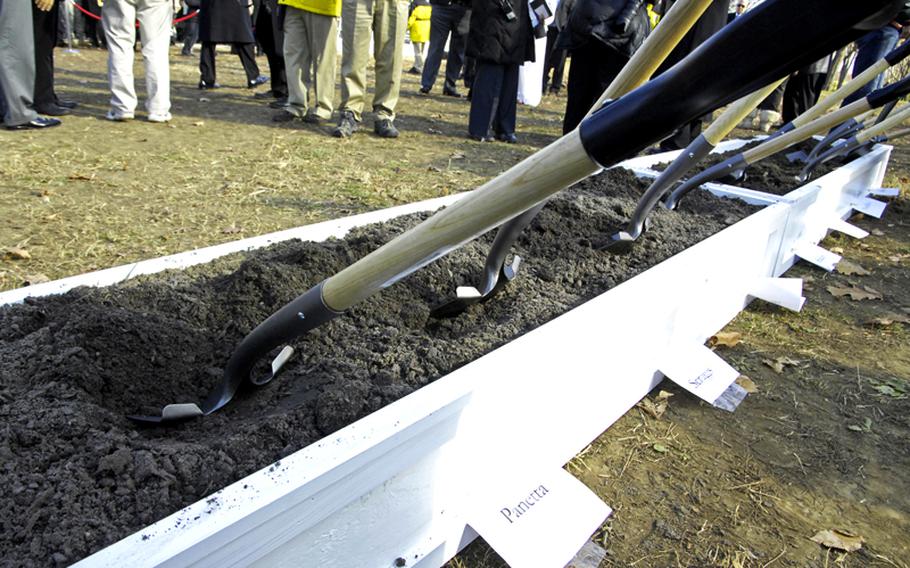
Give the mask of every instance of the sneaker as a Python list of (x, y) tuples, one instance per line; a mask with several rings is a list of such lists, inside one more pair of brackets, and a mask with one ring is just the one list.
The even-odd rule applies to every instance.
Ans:
[(497, 140), (511, 144), (517, 143), (517, 136), (513, 133), (499, 133), (495, 135)]
[(269, 81), (269, 77), (267, 76), (261, 75), (250, 81), (248, 81), (247, 86), (249, 88), (254, 88), (265, 83)]
[(429, 88), (431, 87), (422, 87), (419, 89), (419, 93), (423, 95), (428, 95), (431, 89)]
[(291, 122), (302, 118), (294, 113), (286, 109), (285, 109), (272, 116), (272, 121), (280, 123)]
[(209, 84), (201, 80), (200, 80), (198, 84), (198, 89), (203, 90), (207, 90), (218, 89), (222, 86), (216, 82), (211, 84)]
[(374, 130), (377, 135), (383, 138), (395, 138), (399, 137), (399, 132), (395, 127), (391, 119), (377, 119), (374, 124)]
[(333, 136), (341, 138), (349, 138), (358, 128), (353, 112), (349, 111), (342, 111), (338, 125), (332, 132)]
[(121, 122), (132, 120), (134, 117), (134, 113), (119, 113), (111, 109), (105, 114), (105, 119), (112, 121)]
[(414, 75), (418, 75), (422, 74), (422, 70), (418, 69), (416, 66), (412, 66), (408, 71), (408, 73)]
[(167, 123), (172, 119), (172, 115), (168, 111), (163, 113), (150, 113), (148, 116), (148, 121), (154, 123)]

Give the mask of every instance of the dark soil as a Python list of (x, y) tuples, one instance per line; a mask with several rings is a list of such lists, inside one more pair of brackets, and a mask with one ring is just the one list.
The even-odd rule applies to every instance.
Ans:
[(494, 301), (472, 308), (460, 318), (438, 321), (428, 319), (428, 309), (461, 284), (474, 283), (491, 235), (474, 242), (354, 308), (349, 313), (309, 334), (281, 376), (268, 386), (243, 393), (226, 408), (207, 418), (168, 428), (139, 428), (124, 417), (129, 413), (156, 413), (167, 403), (201, 400), (220, 379), (222, 366), (243, 335), (288, 300), (392, 238), (425, 216), (411, 216), (355, 230), (345, 239), (322, 243), (286, 242), (243, 256), (234, 256), (200, 267), (143, 278), (105, 289), (77, 289), (61, 296), (36, 299), (0, 310), (0, 413), (7, 425), (0, 440), (4, 493), (0, 500), (0, 545), (5, 566), (63, 564), (82, 558), (458, 368), (748, 215), (755, 208), (698, 192), (677, 212), (656, 211), (652, 227), (628, 256), (593, 249), (591, 240), (616, 231), (630, 214), (646, 184), (627, 171), (613, 169), (554, 198), (518, 243), (516, 251), (525, 259), (521, 275)]
[[(750, 166), (745, 171), (745, 177), (741, 179), (724, 178), (717, 180), (718, 182), (778, 195), (783, 195), (844, 165), (844, 161), (835, 159), (820, 165), (814, 169), (808, 179), (801, 181), (797, 178), (805, 164), (801, 162), (792, 162), (786, 158), (786, 154), (798, 151), (810, 152), (815, 145), (808, 143), (801, 143)], [(693, 170), (692, 174), (697, 173), (738, 154), (760, 143), (755, 141), (735, 151), (710, 155)], [(660, 163), (651, 168), (657, 171), (662, 171), (667, 167), (668, 163)], [(688, 179), (688, 175), (682, 179)]]

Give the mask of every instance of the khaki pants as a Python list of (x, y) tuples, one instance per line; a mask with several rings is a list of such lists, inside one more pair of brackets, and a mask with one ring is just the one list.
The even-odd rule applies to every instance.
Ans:
[(315, 97), (314, 114), (324, 119), (331, 118), (334, 106), (335, 74), (337, 51), (337, 18), (310, 12), (288, 6), (284, 24), (284, 38), (283, 51), (287, 71), (288, 89), (288, 111), (302, 117), (308, 113), (308, 89), (312, 85)]
[(375, 68), (375, 89), (372, 107), (377, 119), (394, 119), (400, 88), (404, 36), (407, 28), (408, 0), (342, 0), (342, 97), (341, 110), (353, 112), (355, 119), (360, 120), (365, 106), (366, 74), (369, 55), (369, 43), (372, 32), (374, 46)]
[(135, 111), (138, 102), (134, 85), (133, 67), (136, 36), (135, 22), (138, 18), (142, 42), (142, 54), (145, 66), (146, 89), (147, 95), (146, 108), (150, 114), (167, 114), (170, 108), (169, 48), (173, 11), (170, 0), (108, 0), (102, 11), (102, 22), (108, 46), (108, 70), (111, 92), (111, 108), (116, 114), (129, 115)]

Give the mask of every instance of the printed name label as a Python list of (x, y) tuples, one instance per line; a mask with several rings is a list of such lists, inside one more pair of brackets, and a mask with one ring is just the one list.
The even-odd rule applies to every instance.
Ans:
[(737, 371), (704, 345), (691, 345), (684, 348), (676, 348), (669, 351), (659, 367), (660, 372), (682, 387), (705, 401), (713, 404), (736, 379), (740, 375)]
[(483, 492), (477, 496), (468, 515), (468, 522), (512, 568), (564, 568), (611, 512), (610, 508), (584, 485), (564, 470), (558, 469), (543, 475), (530, 476), (525, 472), (510, 478), (487, 483)]

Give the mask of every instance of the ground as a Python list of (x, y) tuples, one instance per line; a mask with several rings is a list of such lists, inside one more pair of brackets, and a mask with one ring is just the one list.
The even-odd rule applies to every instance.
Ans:
[[(861, 241), (833, 235), (822, 244), (860, 266), (830, 274), (800, 263), (788, 275), (805, 278), (807, 305), (799, 315), (756, 301), (724, 330), (742, 335), (719, 342), (717, 350), (758, 387), (733, 415), (709, 408), (665, 382), (658, 389), (673, 393), (661, 417), (650, 408), (635, 408), (566, 466), (616, 510), (594, 537), (608, 552), (601, 566), (910, 566), (910, 456), (908, 452), (910, 355), (907, 321), (910, 304), (910, 200), (910, 147), (896, 147), (886, 183), (904, 190), (883, 218), (854, 220), (873, 234)], [(397, 119), (403, 137), (391, 142), (372, 135), (369, 119), (351, 141), (331, 138), (328, 126), (275, 125), (270, 110), (250, 95), (235, 57), (219, 54), (219, 91), (197, 91), (196, 59), (173, 56), (174, 121), (169, 125), (106, 122), (105, 52), (85, 48), (77, 53), (57, 52), (59, 90), (82, 104), (61, 128), (45, 132), (0, 133), (5, 158), (0, 165), (0, 247), (7, 249), (0, 265), (0, 290), (382, 207), (470, 189), (557, 137), (564, 98), (548, 97), (539, 108), (519, 107), (518, 145), (467, 141), (467, 102), (439, 95), (418, 96), (416, 78), (406, 75)], [(809, 540), (823, 528), (848, 531), (866, 540), (859, 552), (842, 553)], [(449, 562), (452, 568), (487, 568), (505, 565), (480, 541)], [(834, 295), (853, 288), (855, 297)]]

